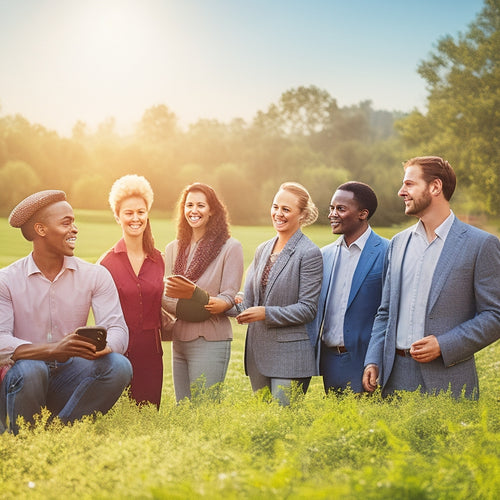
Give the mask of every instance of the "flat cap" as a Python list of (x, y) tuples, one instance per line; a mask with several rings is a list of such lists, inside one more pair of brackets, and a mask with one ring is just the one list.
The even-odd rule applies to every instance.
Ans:
[(66, 195), (64, 191), (56, 190), (45, 190), (32, 194), (19, 203), (12, 211), (8, 219), (11, 226), (18, 228), (22, 227), (33, 216), (41, 209), (49, 205), (57, 202), (66, 200)]

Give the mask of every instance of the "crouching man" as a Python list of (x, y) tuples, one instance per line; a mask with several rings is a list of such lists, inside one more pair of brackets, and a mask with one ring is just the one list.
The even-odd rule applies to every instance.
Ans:
[[(9, 222), (13, 227), (20, 228), (25, 238), (33, 243), (33, 252), (0, 271), (0, 371), (3, 378), (0, 385), (0, 431), (8, 430), (18, 433), (17, 419), (20, 415), (29, 423), (44, 406), (66, 423), (97, 412), (105, 413), (112, 407), (130, 381), (132, 374), (130, 362), (123, 355), (128, 345), (128, 332), (113, 279), (104, 267), (89, 263), (73, 256), (77, 232), (73, 211), (63, 191), (48, 190), (33, 194), (17, 205), (10, 215)], [(91, 307), (97, 324), (107, 329), (107, 343), (103, 350), (97, 350), (96, 345), (75, 332), (76, 328), (86, 325)]]

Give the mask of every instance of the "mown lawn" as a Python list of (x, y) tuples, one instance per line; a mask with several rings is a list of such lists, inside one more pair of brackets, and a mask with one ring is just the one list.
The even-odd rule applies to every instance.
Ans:
[[(71, 426), (47, 425), (47, 415), (43, 414), (34, 429), (23, 428), (17, 437), (7, 434), (0, 435), (0, 498), (78, 498), (82, 499), (129, 498), (256, 498), (367, 499), (495, 499), (500, 497), (500, 433), (499, 342), (477, 354), (481, 391), (480, 401), (454, 400), (446, 394), (433, 397), (407, 393), (392, 401), (383, 401), (380, 397), (324, 396), (319, 378), (315, 378), (306, 397), (295, 395), (291, 407), (281, 408), (264, 393), (254, 396), (243, 370), (244, 328), (235, 324), (232, 355), (226, 382), (222, 390), (199, 394), (190, 402), (175, 404), (170, 365), (170, 344), (164, 343), (165, 373), (162, 405), (159, 412), (152, 408), (137, 409), (124, 395), (111, 412), (93, 422), (89, 418)], [(107, 220), (105, 213), (78, 213), (80, 232), (76, 255), (93, 261), (119, 237), (119, 228)], [(0, 267), (29, 252), (30, 247), (3, 219), (0, 223)], [(256, 244), (273, 234), (269, 228), (235, 228), (232, 233), (244, 244), (246, 265), (250, 261)], [(152, 225), (160, 249), (174, 236), (172, 223), (158, 219)], [(328, 227), (313, 227), (306, 232), (321, 246), (332, 240)], [(389, 236), (397, 229), (386, 229), (382, 234)]]

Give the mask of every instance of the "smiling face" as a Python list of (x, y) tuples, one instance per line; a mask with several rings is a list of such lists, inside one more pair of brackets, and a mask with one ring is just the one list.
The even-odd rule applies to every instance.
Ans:
[(279, 190), (275, 197), (271, 209), (271, 216), (274, 228), (279, 234), (291, 235), (299, 229), (301, 225), (301, 220), (302, 212), (299, 206), (299, 201), (296, 195), (286, 190)]
[(116, 217), (117, 222), (121, 225), (123, 236), (134, 237), (142, 237), (143, 234), (147, 226), (148, 216), (148, 212), (145, 200), (141, 197), (137, 196), (131, 196), (121, 201), (119, 211)]
[(402, 186), (398, 193), (404, 200), (405, 206), (405, 215), (413, 215), (420, 218), (427, 212), (432, 202), (432, 197), (430, 187), (432, 186), (423, 179), (421, 167), (417, 165), (414, 165), (406, 167)]
[(184, 216), (189, 225), (192, 229), (194, 234), (201, 237), (205, 232), (210, 216), (212, 215), (210, 207), (207, 201), (206, 195), (200, 191), (191, 191), (187, 194), (184, 206)]
[(35, 223), (35, 229), (39, 237), (37, 239), (47, 252), (59, 256), (73, 256), (78, 230), (75, 224), (73, 209), (69, 203), (65, 201), (60, 201), (47, 207), (40, 213), (39, 222)]
[(329, 210), (328, 218), (331, 225), (333, 234), (344, 234), (345, 241), (349, 244), (354, 241), (363, 234), (367, 227), (368, 209), (361, 209), (352, 191), (342, 190), (337, 190), (332, 198)]

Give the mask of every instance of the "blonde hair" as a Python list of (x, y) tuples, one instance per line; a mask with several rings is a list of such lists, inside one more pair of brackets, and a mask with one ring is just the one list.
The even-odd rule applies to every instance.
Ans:
[(306, 188), (302, 185), (296, 182), (285, 182), (280, 186), (279, 190), (284, 190), (293, 194), (297, 197), (299, 209), (302, 211), (301, 226), (306, 226), (312, 224), (318, 219), (319, 212), (310, 195)]
[(112, 186), (109, 196), (109, 204), (115, 216), (118, 216), (121, 202), (125, 199), (130, 197), (137, 196), (143, 198), (146, 204), (148, 212), (150, 211), (154, 198), (153, 191), (150, 184), (145, 177), (133, 174), (123, 176), (115, 181)]
[[(130, 174), (117, 179), (113, 184), (108, 198), (111, 209), (115, 216), (118, 217), (121, 203), (126, 199), (135, 196), (140, 197), (145, 201), (148, 212), (150, 211), (154, 198), (153, 191), (150, 184), (145, 177), (134, 174)], [(149, 217), (148, 218), (146, 228), (143, 234), (143, 249), (148, 256), (154, 258), (154, 239), (151, 228)]]

